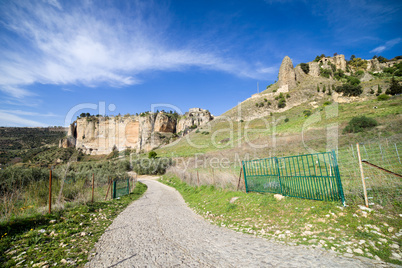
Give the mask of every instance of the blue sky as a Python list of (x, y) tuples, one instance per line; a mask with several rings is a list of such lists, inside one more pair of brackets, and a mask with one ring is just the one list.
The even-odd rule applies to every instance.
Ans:
[(40, 0), (33, 1), (17, 0), (0, 0), (0, 126), (43, 126), (64, 125), (83, 112), (113, 114), (139, 113), (144, 111), (174, 107), (183, 113), (194, 106), (208, 109), (215, 115), (221, 114), (257, 92), (257, 82), (261, 91), (276, 80), (280, 64), (284, 56), (288, 55), (295, 64), (311, 61), (318, 55), (344, 54), (348, 60), (352, 54), (368, 60), (377, 54), (389, 58), (402, 54), (402, 1), (341, 0), (323, 1), (291, 0), (227, 0), (223, 1), (203, 0), (140, 1)]

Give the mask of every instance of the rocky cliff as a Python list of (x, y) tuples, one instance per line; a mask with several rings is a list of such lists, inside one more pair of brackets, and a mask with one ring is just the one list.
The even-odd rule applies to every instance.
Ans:
[(139, 116), (134, 116), (98, 117), (92, 116), (79, 118), (68, 127), (67, 137), (59, 141), (59, 146), (64, 148), (71, 147), (81, 150), (85, 153), (93, 155), (108, 154), (115, 150), (121, 151), (127, 149), (133, 149), (137, 152), (147, 152), (169, 142), (180, 134), (183, 135), (195, 128), (212, 120), (212, 115), (206, 110), (198, 108), (193, 108), (178, 121), (177, 117), (173, 114), (163, 112), (155, 113), (144, 113)]

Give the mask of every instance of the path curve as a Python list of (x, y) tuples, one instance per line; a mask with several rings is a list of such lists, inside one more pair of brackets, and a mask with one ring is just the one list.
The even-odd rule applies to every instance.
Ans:
[(139, 179), (147, 185), (148, 189), (141, 198), (129, 205), (113, 222), (105, 232), (95, 246), (95, 254), (85, 267), (227, 267), (370, 267), (376, 267), (375, 261), (367, 259), (354, 259), (337, 256), (330, 252), (319, 249), (311, 249), (295, 246), (289, 246), (244, 234), (210, 224), (192, 211), (185, 203), (182, 197), (175, 189), (150, 179)]

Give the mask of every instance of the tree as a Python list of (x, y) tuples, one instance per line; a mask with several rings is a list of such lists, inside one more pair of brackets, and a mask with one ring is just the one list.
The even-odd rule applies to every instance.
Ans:
[(305, 63), (301, 63), (300, 66), (304, 73), (307, 74), (309, 73), (309, 64)]
[(354, 117), (350, 120), (348, 124), (345, 128), (343, 132), (346, 133), (352, 133), (362, 132), (366, 129), (372, 128), (378, 125), (378, 123), (375, 119), (366, 117), (364, 116), (360, 116), (362, 117)]
[(80, 117), (86, 117), (86, 113), (82, 113), (81, 112)]
[(390, 87), (386, 90), (386, 94), (393, 95), (402, 94), (402, 85), (399, 85), (399, 82), (395, 80), (394, 75), (391, 80), (391, 84)]
[(356, 58), (356, 56), (355, 55), (351, 55), (350, 60), (350, 61), (354, 61), (352, 60)]
[(148, 154), (148, 158), (151, 159), (155, 159), (157, 157), (157, 153), (153, 151), (150, 151)]
[(317, 92), (320, 92), (320, 89), (318, 83), (317, 86)]
[(380, 56), (377, 58), (380, 63), (384, 63), (388, 61), (388, 59), (384, 58), (386, 57)]

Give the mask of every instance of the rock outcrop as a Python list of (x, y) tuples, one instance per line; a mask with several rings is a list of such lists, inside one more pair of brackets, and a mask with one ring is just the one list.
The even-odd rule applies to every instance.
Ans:
[(320, 67), (318, 62), (310, 62), (308, 63), (309, 65), (309, 75), (313, 76), (314, 77), (319, 77), (320, 75)]
[(295, 68), (296, 81), (299, 82), (300, 82), (308, 75), (302, 70), (300, 65), (297, 65)]
[(376, 72), (380, 72), (382, 70), (379, 62), (377, 58), (373, 58), (375, 59), (368, 60), (367, 63), (367, 71)]
[(283, 86), (288, 85), (289, 90), (290, 89), (296, 87), (296, 76), (292, 61), (291, 60), (288, 56), (285, 56), (280, 67), (279, 71), (278, 80), (278, 85), (280, 89)]
[(198, 108), (192, 108), (180, 119), (177, 125), (177, 133), (187, 134), (189, 131), (212, 120), (213, 118), (209, 111), (207, 110), (202, 109)]
[(94, 116), (79, 118), (69, 126), (67, 136), (59, 142), (59, 146), (64, 148), (73, 147), (82, 151), (87, 154), (95, 155), (108, 154), (115, 150), (121, 151), (127, 149), (133, 149), (137, 152), (145, 151), (149, 151), (169, 142), (169, 141), (175, 134), (179, 128), (186, 133), (191, 130), (193, 125), (198, 126), (214, 119), (207, 110), (196, 108), (192, 108), (181, 120), (181, 124), (178, 124), (176, 115), (162, 112), (157, 113), (145, 113), (138, 116), (96, 117)]

